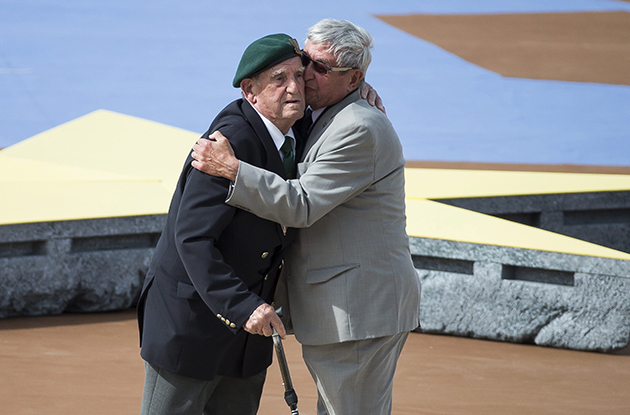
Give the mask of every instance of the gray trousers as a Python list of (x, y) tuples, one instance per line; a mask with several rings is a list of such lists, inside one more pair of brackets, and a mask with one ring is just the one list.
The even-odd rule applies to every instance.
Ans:
[(317, 415), (391, 415), (393, 380), (397, 362), (409, 333), (405, 332), (396, 335), (377, 338), (317, 346), (302, 345), (303, 358), (316, 384), (318, 393)]
[(154, 366), (145, 361), (145, 382), (140, 415), (255, 415), (258, 409), (265, 379), (265, 372), (245, 379), (217, 376), (211, 381), (207, 381), (185, 377)]

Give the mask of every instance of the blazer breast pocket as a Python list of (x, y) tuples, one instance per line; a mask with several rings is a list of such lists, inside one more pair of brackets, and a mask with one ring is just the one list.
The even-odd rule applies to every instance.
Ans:
[(342, 274), (355, 269), (360, 268), (360, 264), (356, 263), (357, 264), (345, 264), (337, 266), (315, 269), (308, 270), (306, 274), (306, 282), (309, 284), (317, 284), (325, 282), (330, 280)]

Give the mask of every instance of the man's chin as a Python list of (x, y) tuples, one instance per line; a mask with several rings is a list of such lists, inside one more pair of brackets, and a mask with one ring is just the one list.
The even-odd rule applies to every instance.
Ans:
[(300, 106), (299, 108), (291, 109), (287, 108), (284, 113), (285, 118), (294, 120), (295, 121), (303, 117), (305, 108), (303, 107), (305, 106)]
[(315, 101), (317, 100), (317, 96), (314, 91), (309, 92), (308, 90), (306, 91), (305, 92), (305, 96), (304, 94), (306, 104), (309, 105), (310, 105), (310, 103)]

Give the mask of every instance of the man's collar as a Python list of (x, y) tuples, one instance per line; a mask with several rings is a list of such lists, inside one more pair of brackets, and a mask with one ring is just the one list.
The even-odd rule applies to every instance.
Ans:
[(312, 110), (311, 116), (312, 120), (312, 123), (315, 123), (319, 117), (325, 110), (328, 107), (324, 107), (316, 110)]
[(261, 118), (267, 129), (278, 151), (283, 145), (285, 140), (285, 136), (291, 137), (293, 142), (293, 146), (295, 149), (295, 138), (294, 133), (292, 128), (290, 128), (287, 134), (283, 134), (273, 123), (260, 113), (254, 106), (250, 104), (251, 106), (257, 113)]

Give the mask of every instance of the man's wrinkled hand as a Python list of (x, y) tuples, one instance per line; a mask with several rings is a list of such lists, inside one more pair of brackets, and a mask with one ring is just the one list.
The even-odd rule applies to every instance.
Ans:
[(244, 330), (252, 334), (262, 335), (268, 337), (273, 334), (273, 329), (274, 327), (282, 339), (286, 339), (286, 331), (282, 322), (271, 305), (264, 303), (255, 309), (243, 326)]
[(375, 107), (381, 111), (386, 115), (386, 111), (384, 106), (382, 100), (378, 94), (375, 89), (373, 89), (371, 85), (364, 81), (360, 88), (360, 94), (362, 98), (366, 100), (371, 106)]
[(205, 173), (213, 176), (222, 177), (235, 182), (239, 166), (239, 162), (236, 158), (229, 142), (220, 131), (216, 131), (209, 136), (209, 140), (201, 137), (193, 147), (193, 150), (191, 155), (194, 159), (191, 164), (193, 167)]

